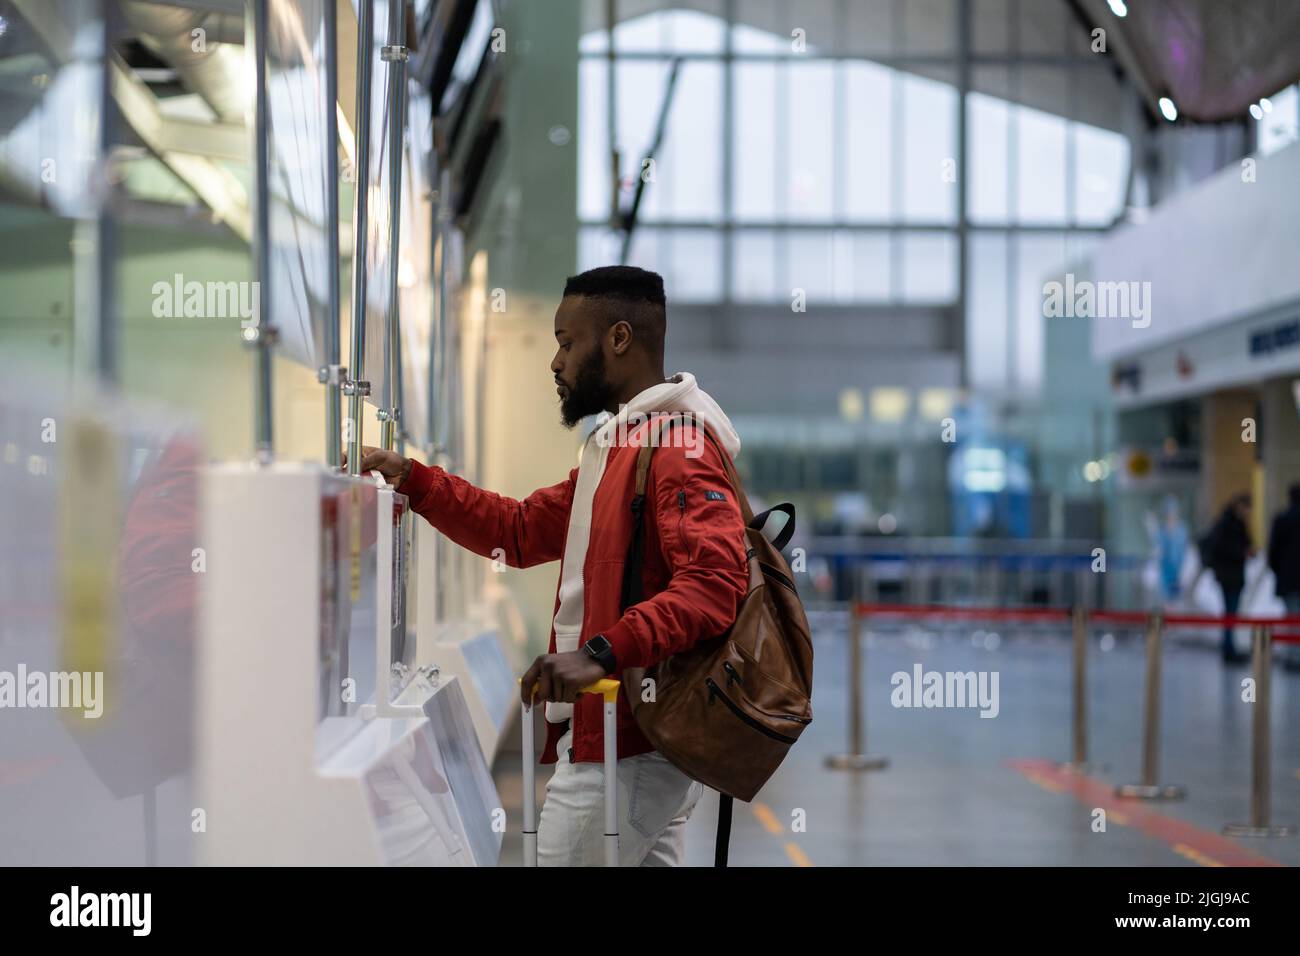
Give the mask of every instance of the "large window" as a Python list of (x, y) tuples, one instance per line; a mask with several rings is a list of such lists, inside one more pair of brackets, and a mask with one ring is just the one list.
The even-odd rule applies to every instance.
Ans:
[[(817, 0), (793, 5), (775, 0), (716, 0), (624, 19), (615, 28), (611, 61), (602, 4), (588, 4), (587, 31), (581, 39), (579, 212), (582, 223), (581, 268), (618, 261), (622, 240), (610, 224), (615, 198), (627, 209), (640, 176), (647, 179), (628, 261), (664, 272), (677, 302), (788, 303), (797, 288), (815, 305), (952, 305), (962, 297), (960, 236), (969, 229), (966, 343), (973, 384), (1031, 388), (1041, 376), (1041, 317), (1023, 314), (1026, 286), (1045, 281), (1065, 265), (1066, 235), (1107, 227), (1123, 209), (1128, 177), (1129, 142), (1119, 130), (1121, 90), (1107, 58), (1091, 54), (1062, 1), (975, 0), (972, 19), (966, 157), (959, 156), (958, 18), (955, 0)], [(676, 61), (678, 71), (660, 148), (646, 164)], [(619, 174), (615, 183), (610, 154), (611, 87)], [(965, 223), (960, 208), (962, 163), (970, 163)], [(1043, 256), (1045, 247), (1062, 250), (1059, 262)]]

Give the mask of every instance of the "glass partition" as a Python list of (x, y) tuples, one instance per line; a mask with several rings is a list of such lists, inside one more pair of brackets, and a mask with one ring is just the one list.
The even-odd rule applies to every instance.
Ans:
[(333, 6), (322, 0), (269, 0), (266, 76), (267, 87), (269, 239), (271, 314), (267, 322), (280, 332), (279, 348), (286, 356), (316, 369), (328, 363), (324, 351), (330, 308), (330, 255), (338, 252), (328, 247), (329, 190), (338, 186), (327, 178), (327, 150), (337, 147), (329, 139), (325, 21)]

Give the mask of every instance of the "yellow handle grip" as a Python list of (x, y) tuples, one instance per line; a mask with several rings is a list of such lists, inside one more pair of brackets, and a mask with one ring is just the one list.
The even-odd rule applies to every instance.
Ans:
[[(579, 691), (584, 694), (590, 693), (602, 695), (606, 702), (615, 702), (620, 684), (620, 681), (610, 678), (603, 678)], [(536, 686), (532, 692), (536, 695)], [(521, 679), (517, 679), (517, 683), (521, 683)]]
[(615, 702), (620, 684), (618, 680), (608, 678), (604, 678), (587, 687), (582, 689), (581, 693), (594, 693), (601, 694), (606, 702)]

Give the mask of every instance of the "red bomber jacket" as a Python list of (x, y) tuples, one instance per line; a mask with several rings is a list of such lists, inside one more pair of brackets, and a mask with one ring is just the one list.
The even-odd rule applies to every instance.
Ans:
[[(584, 610), (579, 646), (602, 632), (613, 647), (619, 675), (624, 667), (646, 667), (729, 629), (748, 586), (743, 520), (715, 442), (689, 432), (700, 425), (690, 423), (672, 428), (682, 435), (664, 441), (653, 453), (647, 484), (642, 601), (620, 614), (623, 568), (632, 533), (631, 501), (635, 492), (635, 465), (645, 426), (631, 434), (625, 445), (613, 445), (593, 500), (592, 531), (584, 566)], [(567, 479), (516, 501), (481, 489), (439, 468), (413, 462), (410, 474), (397, 490), (408, 496), (413, 509), (454, 542), (485, 557), (504, 552), (505, 564), (521, 568), (562, 559), (578, 470), (572, 470)], [(574, 706), (573, 761), (603, 761), (602, 700), (596, 695), (583, 695)], [(654, 750), (637, 726), (622, 692), (617, 705), (618, 758), (625, 758)], [(549, 724), (543, 764), (557, 761), (556, 745), (568, 723)], [(555, 653), (555, 634), (552, 626), (549, 651)], [(552, 619), (559, 608), (559, 584)]]

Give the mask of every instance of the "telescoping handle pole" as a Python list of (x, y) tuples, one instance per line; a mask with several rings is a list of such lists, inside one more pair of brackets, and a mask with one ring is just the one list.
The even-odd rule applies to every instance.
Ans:
[[(617, 749), (616, 706), (619, 684), (617, 680), (606, 678), (582, 689), (580, 693), (595, 693), (603, 696), (604, 742), (604, 786), (605, 820), (604, 839), (606, 866), (618, 866), (619, 846), (617, 788)], [(535, 795), (535, 742), (533, 718), (530, 705), (525, 702), (522, 707), (523, 778), (523, 832), (524, 866), (537, 867), (537, 825)]]

